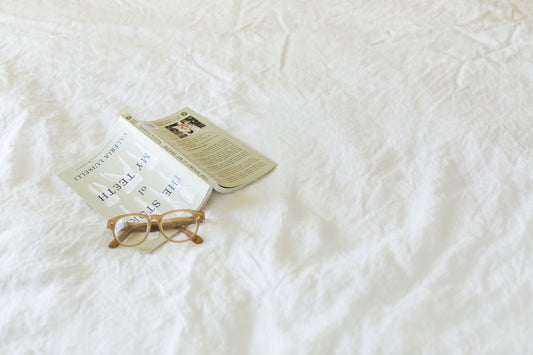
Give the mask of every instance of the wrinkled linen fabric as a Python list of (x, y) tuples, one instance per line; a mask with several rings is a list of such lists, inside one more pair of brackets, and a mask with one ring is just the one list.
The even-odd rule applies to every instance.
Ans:
[[(101, 1), (81, 2), (6, 0), (0, 2), (0, 211), (0, 354), (532, 354), (533, 120), (533, 4), (530, 0), (412, 1), (229, 1), (225, 2)], [(187, 105), (278, 163), (272, 174), (232, 194), (213, 194), (205, 208), (207, 220), (201, 227), (204, 244), (165, 245), (150, 255), (130, 248), (108, 249), (111, 236), (103, 219), (55, 175), (87, 155), (124, 112), (149, 121), (175, 112)]]

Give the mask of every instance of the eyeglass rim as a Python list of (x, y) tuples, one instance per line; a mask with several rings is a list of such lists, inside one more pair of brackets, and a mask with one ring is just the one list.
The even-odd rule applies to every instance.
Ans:
[[(174, 210), (168, 211), (160, 215), (156, 215), (157, 217), (157, 225), (158, 223), (160, 233), (169, 241), (175, 243), (180, 243), (189, 241), (196, 237), (199, 228), (199, 224), (205, 220), (205, 215), (203, 212), (199, 211), (184, 209)], [(162, 225), (161, 224), (164, 217), (168, 214), (177, 212), (187, 212), (191, 214), (196, 217), (196, 225), (195, 229), (193, 233), (189, 238), (182, 240), (175, 240), (171, 238), (165, 233)]]
[[(152, 221), (156, 221), (160, 232), (168, 241), (176, 243), (186, 242), (191, 240), (198, 235), (197, 234), (199, 228), (199, 224), (205, 221), (205, 213), (202, 211), (187, 209), (179, 209), (175, 210), (171, 210), (159, 215), (155, 214), (151, 215), (140, 213), (129, 213), (117, 216), (112, 218), (107, 221), (107, 228), (112, 230), (114, 238), (121, 246), (128, 247), (134, 247), (139, 245), (144, 242), (147, 238), (151, 230)], [(176, 212), (187, 212), (191, 214), (196, 217), (196, 227), (194, 233), (188, 239), (182, 240), (174, 240), (168, 237), (164, 231), (162, 227), (161, 222), (165, 215)], [(143, 238), (138, 242), (134, 244), (126, 244), (121, 242), (116, 233), (116, 222), (121, 219), (128, 216), (140, 216), (147, 220), (149, 228), (147, 230)]]

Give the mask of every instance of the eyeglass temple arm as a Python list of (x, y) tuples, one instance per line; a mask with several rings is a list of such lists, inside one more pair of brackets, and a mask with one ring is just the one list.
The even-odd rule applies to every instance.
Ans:
[[(171, 228), (176, 228), (185, 234), (190, 237), (195, 237), (191, 239), (195, 244), (200, 244), (203, 242), (203, 238), (197, 234), (194, 233), (180, 226), (194, 223), (198, 220), (191, 218), (179, 218), (178, 217), (179, 221), (169, 221), (164, 224), (168, 225)], [(136, 230), (145, 228), (143, 223), (132, 223), (129, 227), (123, 230), (117, 237), (120, 241), (124, 240), (128, 237), (130, 233)], [(109, 244), (109, 248), (116, 248), (121, 244), (114, 238)], [(152, 221), (150, 231), (159, 231), (159, 226), (156, 221)]]

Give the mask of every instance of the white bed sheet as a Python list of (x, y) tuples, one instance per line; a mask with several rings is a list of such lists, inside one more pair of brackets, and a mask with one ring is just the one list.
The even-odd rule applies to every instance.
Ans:
[[(150, 1), (95, 1), (85, 2), (5, 0), (0, 3), (0, 211), (0, 354), (352, 354), (424, 353), (519, 354), (532, 353), (533, 121), (533, 4), (530, 0), (415, 1), (212, 1), (194, 2)], [(150, 256), (133, 249), (107, 249), (110, 237), (103, 220), (54, 175), (88, 153), (123, 112), (154, 120), (188, 105), (278, 163), (278, 167), (268, 176), (242, 190), (226, 195), (214, 194), (205, 209), (208, 220), (202, 225), (203, 245), (166, 245)]]

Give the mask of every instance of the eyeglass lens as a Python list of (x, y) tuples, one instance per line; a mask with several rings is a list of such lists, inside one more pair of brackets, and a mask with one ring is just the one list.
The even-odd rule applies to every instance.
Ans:
[(132, 215), (128, 216), (125, 216), (115, 222), (115, 234), (122, 244), (128, 246), (133, 246), (139, 244), (144, 238), (149, 228), (149, 222), (144, 216), (136, 215)]
[(180, 242), (190, 240), (196, 234), (198, 227), (198, 221), (195, 215), (189, 212), (185, 211), (173, 211), (163, 215), (161, 222), (161, 224), (164, 234), (168, 237), (170, 241), (176, 242)]

